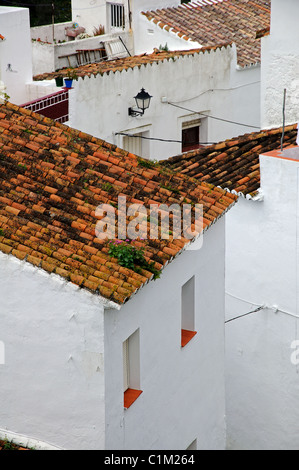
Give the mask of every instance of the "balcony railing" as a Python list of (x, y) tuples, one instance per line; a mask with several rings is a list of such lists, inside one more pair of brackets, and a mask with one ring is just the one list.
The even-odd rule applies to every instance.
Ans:
[(63, 123), (69, 120), (69, 94), (68, 89), (64, 89), (57, 92), (24, 104), (20, 106), (34, 112), (50, 118), (61, 123)]

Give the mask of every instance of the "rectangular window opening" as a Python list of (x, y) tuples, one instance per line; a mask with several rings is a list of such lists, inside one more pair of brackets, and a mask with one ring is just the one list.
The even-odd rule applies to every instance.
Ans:
[(130, 407), (142, 393), (140, 389), (140, 355), (139, 351), (140, 347), (139, 340), (139, 330), (136, 330), (132, 335), (123, 342), (123, 375), (124, 397), (124, 408), (126, 409)]
[(150, 154), (149, 139), (150, 134), (148, 130), (143, 132), (128, 132), (129, 135), (123, 137), (122, 148), (127, 151), (135, 155), (139, 156), (143, 158), (149, 159)]
[(120, 4), (110, 4), (110, 21), (111, 27), (116, 28), (124, 28), (125, 26), (125, 16), (124, 5)]
[(195, 330), (195, 276), (194, 276), (182, 286), (181, 301), (181, 347), (185, 347), (197, 333)]
[(182, 125), (182, 152), (186, 152), (204, 147), (201, 143), (202, 136), (201, 133), (201, 120), (195, 118), (195, 120), (184, 122)]

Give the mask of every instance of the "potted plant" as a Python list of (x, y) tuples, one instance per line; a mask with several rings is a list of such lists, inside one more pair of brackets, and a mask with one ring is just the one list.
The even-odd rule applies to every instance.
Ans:
[(78, 80), (78, 78), (77, 74), (75, 70), (71, 68), (70, 67), (67, 71), (66, 78), (64, 79), (65, 83), (65, 87), (68, 88), (72, 88), (73, 79), (74, 80)]
[(58, 87), (62, 87), (63, 85), (63, 77), (61, 76), (56, 76), (55, 78), (56, 86)]

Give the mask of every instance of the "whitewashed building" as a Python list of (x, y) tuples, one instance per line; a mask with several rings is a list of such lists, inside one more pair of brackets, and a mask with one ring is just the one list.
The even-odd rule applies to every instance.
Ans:
[(261, 124), (262, 128), (270, 128), (282, 125), (283, 117), (284, 89), (286, 92), (285, 115), (287, 125), (299, 121), (299, 111), (298, 92), (299, 84), (298, 80), (299, 56), (296, 45), (298, 41), (299, 32), (297, 25), (297, 20), (299, 12), (299, 4), (294, 0), (287, 0), (282, 2), (279, 0), (271, 0), (271, 27), (266, 36), (262, 40), (261, 95)]
[(5, 91), (11, 101), (19, 104), (27, 100), (27, 91), (26, 87), (27, 83), (32, 82), (32, 57), (30, 33), (29, 12), (28, 8), (20, 8), (6, 7), (0, 6), (0, 34), (5, 38), (1, 41), (0, 48), (0, 80), (4, 83)]
[[(15, 435), (27, 436), (40, 447), (86, 450), (113, 449), (123, 450), (224, 449), (226, 444), (224, 360), (224, 286), (225, 212), (236, 202), (236, 197), (220, 189), (175, 174), (101, 140), (8, 103), (0, 107), (0, 126), (7, 130), (0, 135), (2, 145), (0, 200), (0, 310), (2, 358), (0, 366), (0, 436)], [(119, 195), (126, 196), (129, 204), (138, 203), (147, 208), (154, 203), (203, 203), (203, 238), (197, 250), (187, 250), (191, 239), (145, 240), (139, 239), (123, 243), (138, 250), (143, 249), (146, 262), (129, 268), (109, 253), (109, 244), (97, 238), (97, 205), (107, 203), (112, 212)], [(161, 279), (152, 280), (159, 270)]]
[(226, 287), (227, 291), (227, 320), (251, 311), (256, 312), (227, 324), (226, 331), (226, 368), (228, 429), (228, 445), (235, 449), (297, 450), (299, 433), (298, 418), (298, 398), (299, 394), (298, 367), (298, 321), (299, 317), (298, 304), (298, 271), (299, 267), (298, 234), (298, 191), (299, 147), (290, 147), (282, 151), (278, 150), (260, 155), (261, 191), (262, 199), (258, 202), (252, 202), (241, 199), (227, 223)]
[[(269, 0), (260, 0), (253, 5), (245, 1), (241, 10), (237, 8), (236, 1), (220, 2), (182, 5), (178, 2), (160, 1), (136, 1), (113, 3), (101, 0), (89, 5), (84, 0), (77, 0), (72, 2), (73, 20), (90, 30), (100, 22), (107, 34), (116, 38), (121, 35), (127, 47), (126, 60), (116, 65), (110, 59), (111, 67), (99, 63), (97, 67), (91, 64), (77, 68), (79, 79), (70, 95), (70, 125), (85, 131), (147, 158), (158, 160), (187, 150), (181, 141), (208, 144), (260, 129), (260, 29), (268, 28), (270, 18)], [(133, 98), (143, 86), (153, 98), (150, 107), (143, 116), (129, 118), (127, 109), (135, 104)], [(64, 68), (69, 64), (76, 65), (70, 49), (75, 47), (75, 41), (69, 41), (65, 44), (56, 44), (55, 48), (69, 48), (70, 55), (64, 59)], [(166, 53), (165, 58), (172, 60), (155, 63), (152, 56), (153, 51)], [(87, 42), (95, 39), (81, 39), (81, 49), (92, 47)], [(217, 28), (210, 27), (212, 14), (217, 18)], [(48, 74), (38, 73), (34, 79), (51, 78)], [(144, 59), (137, 58), (145, 52), (148, 56), (148, 68)], [(245, 38), (242, 34), (240, 24), (249, 31)], [(193, 36), (185, 27), (189, 25), (193, 30)], [(195, 49), (202, 50), (203, 54), (194, 54)], [(105, 42), (105, 36), (98, 36), (99, 40)], [(196, 24), (192, 26), (192, 14)]]
[[(79, 77), (69, 94), (70, 110), (69, 125), (106, 140), (142, 157), (158, 160), (175, 155), (179, 152), (197, 148), (259, 127), (259, 108), (254, 106), (254, 97), (249, 104), (249, 96), (239, 89), (235, 82), (236, 50), (235, 46), (211, 47), (191, 50), (165, 51), (156, 49), (153, 53), (78, 67), (76, 71)], [(136, 109), (135, 97), (143, 87), (152, 97), (149, 108), (143, 114), (134, 116), (128, 114), (129, 108)], [(43, 74), (35, 77), (37, 83), (52, 82), (55, 74)], [(220, 94), (213, 90), (226, 90)]]
[[(161, 21), (147, 17), (144, 13), (153, 7), (152, 14), (159, 15), (159, 6), (168, 12), (170, 6), (169, 2), (127, 2), (116, 4), (101, 1), (93, 2), (92, 6), (82, 0), (73, 1), (73, 22), (69, 24), (57, 24), (28, 29), (24, 33), (29, 42), (28, 34), (32, 39), (32, 54), (22, 56), (33, 59), (33, 74), (36, 80), (26, 85), (18, 97), (12, 96), (11, 101), (21, 105), (57, 92), (54, 80), (37, 81), (36, 77), (45, 72), (92, 62), (92, 56), (98, 64), (100, 73), (103, 60), (94, 55), (100, 50), (110, 51), (107, 63), (111, 63), (113, 58), (127, 56), (129, 69), (124, 73), (106, 74), (77, 81), (74, 92), (70, 93), (70, 125), (102, 138), (143, 156), (158, 160), (186, 150), (185, 142), (205, 145), (260, 128), (260, 68), (259, 39), (254, 39), (258, 28), (268, 24), (268, 9), (248, 9), (247, 3), (242, 14), (233, 13), (231, 20), (235, 24), (247, 22), (250, 33), (247, 39), (233, 41), (234, 36), (227, 34), (227, 6), (219, 2), (215, 4), (215, 15), (220, 15), (219, 28), (211, 35), (201, 39), (197, 37), (191, 38), (180, 32), (181, 25), (177, 25), (178, 31), (173, 28), (162, 27)], [(153, 97), (151, 106), (144, 116), (129, 118), (126, 110), (134, 104), (133, 98), (143, 86)], [(169, 53), (167, 57), (175, 63), (156, 64), (149, 58), (150, 67), (131, 67), (133, 54), (147, 52), (149, 57), (154, 50)], [(93, 21), (93, 29), (98, 25), (104, 27), (105, 34), (78, 40), (72, 37), (64, 39), (67, 29), (75, 30), (82, 24), (90, 35)], [(176, 1), (176, 17), (184, 16), (193, 7), (195, 15), (209, 9), (211, 5), (179, 5)], [(209, 20), (203, 14), (203, 26), (211, 30)], [(171, 40), (161, 40), (159, 33), (170, 35)], [(204, 54), (193, 54), (194, 48), (201, 49)], [(81, 76), (89, 75), (88, 66)], [(101, 119), (99, 113), (105, 113), (106, 119)], [(124, 109), (118, 109), (118, 103), (124, 105)], [(252, 14), (256, 17), (253, 23), (250, 19)], [(120, 17), (125, 22), (119, 27)], [(184, 54), (186, 50), (191, 52), (188, 56)], [(93, 76), (98, 74), (94, 67)]]
[(298, 398), (298, 344), (298, 271), (299, 267), (298, 236), (298, 179), (299, 149), (296, 145), (297, 135), (297, 124), (284, 128), (283, 151), (281, 151), (282, 128), (271, 129), (238, 137), (189, 154), (179, 155), (162, 163), (180, 173), (230, 190), (240, 196), (237, 203), (227, 216), (226, 225), (226, 391), (228, 448), (246, 450), (297, 450), (299, 430), (297, 411), (299, 407)]

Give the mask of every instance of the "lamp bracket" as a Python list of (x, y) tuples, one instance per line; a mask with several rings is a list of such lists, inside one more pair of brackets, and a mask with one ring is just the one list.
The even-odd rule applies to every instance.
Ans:
[(139, 116), (144, 114), (144, 110), (138, 111), (140, 110), (136, 110), (130, 107), (128, 110), (128, 112), (129, 116), (130, 116), (134, 117)]

